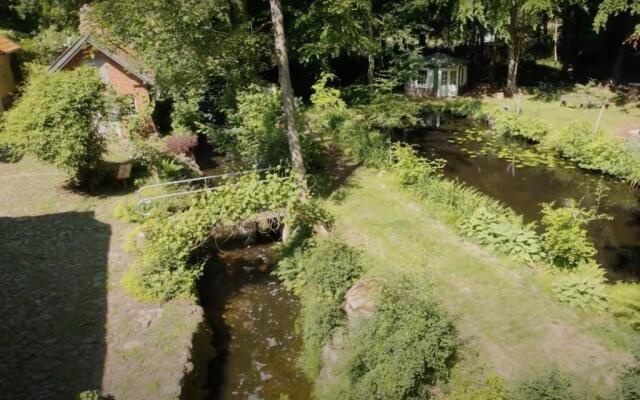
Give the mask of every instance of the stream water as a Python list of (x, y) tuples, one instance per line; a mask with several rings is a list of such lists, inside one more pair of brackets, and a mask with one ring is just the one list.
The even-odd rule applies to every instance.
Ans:
[(486, 142), (481, 136), (465, 133), (468, 127), (459, 123), (453, 123), (437, 129), (427, 129), (407, 134), (403, 139), (417, 146), (421, 154), (446, 159), (445, 176), (456, 178), (503, 202), (523, 216), (526, 222), (540, 221), (540, 203), (554, 201), (560, 205), (569, 198), (582, 201), (583, 206), (591, 206), (597, 203), (598, 187), (606, 187), (608, 191), (600, 203), (600, 210), (610, 215), (613, 220), (593, 222), (589, 228), (590, 236), (598, 250), (598, 260), (606, 269), (610, 280), (640, 281), (640, 190), (632, 188), (626, 183), (580, 169), (549, 154), (542, 153), (532, 145), (514, 140), (498, 145)]
[(272, 266), (271, 244), (256, 244), (228, 250), (221, 250), (218, 258), (207, 270), (201, 284), (201, 301), (213, 332), (216, 355), (209, 366), (210, 380), (210, 399), (307, 399), (310, 395), (310, 384), (295, 366), (301, 344), (295, 334), (295, 323), (299, 310), (299, 301), (281, 286), (278, 280), (269, 273)]

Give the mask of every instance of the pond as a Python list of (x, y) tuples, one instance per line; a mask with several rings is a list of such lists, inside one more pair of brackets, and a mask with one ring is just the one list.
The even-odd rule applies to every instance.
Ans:
[(640, 190), (611, 178), (577, 168), (569, 162), (564, 162), (553, 155), (521, 141), (505, 139), (501, 141), (487, 139), (479, 129), (459, 121), (446, 124), (437, 129), (425, 129), (405, 134), (403, 139), (416, 146), (423, 155), (446, 159), (445, 176), (456, 178), (503, 202), (523, 216), (526, 222), (540, 221), (541, 203), (554, 201), (560, 205), (570, 198), (581, 200), (584, 206), (596, 205), (599, 191), (605, 188), (606, 196), (600, 202), (601, 210), (614, 218), (609, 221), (596, 221), (589, 226), (589, 233), (598, 250), (598, 260), (606, 269), (610, 280), (640, 281)]
[(277, 279), (270, 274), (272, 263), (271, 243), (263, 244), (244, 245), (230, 250), (221, 249), (217, 260), (207, 270), (201, 284), (201, 301), (214, 336), (213, 345), (217, 352), (209, 367), (210, 379), (210, 399), (305, 399), (310, 397), (310, 384), (296, 366), (301, 343), (295, 334), (295, 323), (300, 307), (297, 298), (282, 287)]

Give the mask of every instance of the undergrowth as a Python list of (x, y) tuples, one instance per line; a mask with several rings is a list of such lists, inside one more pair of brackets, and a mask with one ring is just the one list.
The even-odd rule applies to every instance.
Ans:
[(302, 339), (302, 349), (299, 359), (299, 366), (312, 381), (320, 373), (322, 349), (334, 329), (343, 323), (344, 315), (342, 304), (346, 292), (363, 272), (364, 268), (360, 252), (332, 237), (314, 239), (299, 249), (290, 257), (281, 260), (275, 273), (282, 281), (284, 286), (299, 296), (302, 306), (296, 326)]

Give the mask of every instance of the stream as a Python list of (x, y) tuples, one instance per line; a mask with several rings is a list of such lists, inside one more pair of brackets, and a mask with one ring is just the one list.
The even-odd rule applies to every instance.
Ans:
[(407, 133), (402, 139), (416, 146), (421, 154), (446, 160), (445, 176), (457, 179), (506, 204), (524, 217), (525, 222), (540, 221), (541, 203), (555, 201), (558, 205), (570, 198), (582, 201), (583, 207), (597, 204), (598, 188), (607, 187), (606, 196), (600, 201), (600, 211), (610, 215), (614, 219), (592, 222), (589, 227), (589, 233), (598, 250), (598, 260), (606, 269), (609, 280), (640, 281), (640, 190), (609, 177), (577, 168), (572, 163), (564, 162), (553, 155), (541, 152), (534, 146), (518, 140), (506, 139), (501, 143), (489, 142), (471, 128), (469, 134), (468, 123), (452, 122), (437, 129), (430, 128)]
[(300, 307), (298, 299), (282, 287), (277, 278), (269, 274), (273, 264), (270, 243), (244, 245), (229, 249), (222, 248), (216, 260), (207, 268), (200, 287), (201, 301), (214, 336), (213, 345), (216, 350), (216, 355), (209, 365), (209, 399), (306, 399), (310, 397), (310, 384), (296, 366), (300, 343), (295, 334), (295, 323)]

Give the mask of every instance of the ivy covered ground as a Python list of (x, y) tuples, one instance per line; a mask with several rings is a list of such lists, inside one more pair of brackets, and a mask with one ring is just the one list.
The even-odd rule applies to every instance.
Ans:
[(404, 191), (390, 175), (360, 168), (347, 181), (343, 188), (334, 193), (327, 205), (336, 216), (336, 234), (365, 251), (366, 275), (395, 276), (398, 270), (426, 275), (434, 279), (441, 302), (453, 316), (462, 341), (460, 359), (453, 371), (451, 384), (457, 387), (472, 386), (495, 374), (510, 382), (517, 381), (553, 364), (569, 375), (578, 393), (609, 394), (616, 388), (616, 378), (622, 366), (633, 359), (626, 349), (632, 348), (633, 332), (608, 316), (583, 313), (556, 301), (544, 281), (545, 275), (534, 268), (518, 265), (507, 259), (496, 257), (480, 247), (460, 237), (447, 223), (447, 217)]

